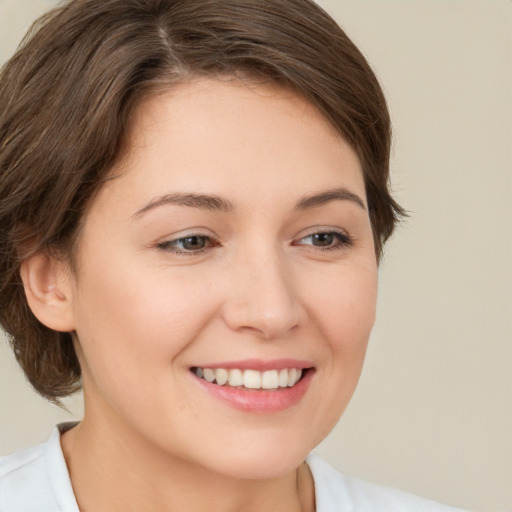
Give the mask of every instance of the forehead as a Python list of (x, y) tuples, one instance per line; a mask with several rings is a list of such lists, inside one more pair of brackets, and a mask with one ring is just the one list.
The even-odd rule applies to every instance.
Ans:
[(249, 188), (252, 194), (282, 190), (297, 191), (297, 195), (310, 193), (312, 188), (325, 189), (346, 185), (347, 180), (364, 195), (364, 183), (360, 163), (354, 151), (319, 110), (297, 94), (273, 84), (256, 84), (231, 80), (198, 79), (150, 96), (142, 101), (133, 114), (125, 151), (112, 173), (119, 177), (129, 177), (134, 192), (143, 193), (145, 189), (161, 188), (173, 193), (176, 186), (184, 188), (178, 192), (212, 193), (238, 195)]
[[(275, 125), (276, 118), (280, 117), (281, 121), (295, 121), (307, 118), (308, 123), (315, 122), (317, 128), (322, 125), (320, 136), (327, 135), (333, 139), (341, 139), (338, 131), (318, 108), (297, 93), (276, 83), (268, 82), (259, 82), (246, 78), (225, 77), (221, 79), (196, 77), (190, 80), (179, 83), (168, 89), (162, 87), (145, 97), (136, 108), (131, 117), (128, 140), (133, 144), (143, 141), (145, 132), (161, 128), (163, 124), (172, 124), (182, 130), (185, 126), (193, 131), (193, 134), (200, 133), (201, 126), (206, 130), (215, 122), (217, 129), (224, 123), (236, 124), (236, 132), (240, 133), (240, 129), (256, 128), (274, 125), (274, 131), (278, 131), (279, 127), (289, 128), (282, 123)], [(269, 118), (269, 110), (273, 111), (273, 115)], [(311, 133), (311, 140), (315, 139)]]

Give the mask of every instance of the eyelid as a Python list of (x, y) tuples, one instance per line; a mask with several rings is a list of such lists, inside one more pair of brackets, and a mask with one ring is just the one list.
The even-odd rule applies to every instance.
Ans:
[[(303, 234), (302, 234), (293, 241), (292, 245), (303, 245), (311, 247), (314, 250), (327, 250), (340, 249), (352, 246), (354, 241), (353, 237), (346, 231), (338, 228), (320, 227), (316, 227)], [(334, 235), (338, 243), (334, 245), (325, 247), (319, 246), (315, 246), (312, 244), (303, 244), (302, 241), (307, 238), (311, 237), (320, 234), (329, 234)]]
[[(155, 243), (155, 247), (163, 251), (173, 254), (191, 256), (198, 255), (213, 248), (221, 245), (219, 241), (215, 237), (210, 234), (206, 234), (194, 231), (177, 236), (169, 237)], [(180, 249), (177, 244), (191, 238), (200, 238), (206, 240), (206, 247), (195, 250)]]
[[(354, 239), (347, 231), (339, 228), (325, 227), (320, 226), (308, 229), (295, 238), (291, 243), (292, 246), (306, 246), (309, 250), (322, 251), (347, 248), (353, 245)], [(214, 235), (202, 233), (198, 230), (181, 233), (177, 236), (167, 237), (162, 240), (155, 243), (154, 246), (163, 251), (173, 254), (191, 256), (198, 255), (211, 249), (223, 245)], [(304, 240), (319, 234), (333, 235), (336, 242), (328, 246), (324, 246), (304, 243)], [(179, 243), (191, 238), (199, 238), (205, 240), (205, 247), (200, 248), (195, 250), (179, 248)]]

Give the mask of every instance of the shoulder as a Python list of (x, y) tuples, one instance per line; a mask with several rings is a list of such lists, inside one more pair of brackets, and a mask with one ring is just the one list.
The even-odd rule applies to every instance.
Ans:
[(4, 482), (4, 478), (11, 474), (13, 474), (21, 468), (26, 466), (42, 458), (44, 451), (44, 445), (40, 445), (5, 456), (0, 456), (0, 481)]
[(10, 455), (0, 457), (0, 511), (5, 512), (65, 512), (78, 512), (72, 493), (69, 477), (60, 446), (60, 436), (57, 427), (48, 442)]
[(315, 454), (311, 454), (306, 461), (312, 472), (315, 484), (317, 512), (380, 512), (463, 512), (462, 510), (430, 501), (399, 490), (374, 484), (346, 476), (338, 472), (322, 459)]
[(47, 502), (52, 498), (45, 463), (45, 454), (44, 445), (40, 445), (33, 448), (0, 458), (0, 510), (4, 511), (17, 510), (28, 510), (38, 504)]

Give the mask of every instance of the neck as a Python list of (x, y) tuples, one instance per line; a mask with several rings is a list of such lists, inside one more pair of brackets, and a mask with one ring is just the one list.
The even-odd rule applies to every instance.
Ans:
[(314, 498), (313, 481), (306, 463), (289, 473), (278, 478), (264, 479), (241, 479), (221, 474), (189, 461), (166, 454), (134, 433), (107, 422), (90, 422), (87, 417), (79, 425), (62, 436), (61, 442), (77, 501), (81, 512), (122, 512), (148, 510), (156, 512), (197, 512), (207, 510), (211, 512), (278, 510), (284, 512), (314, 511)]

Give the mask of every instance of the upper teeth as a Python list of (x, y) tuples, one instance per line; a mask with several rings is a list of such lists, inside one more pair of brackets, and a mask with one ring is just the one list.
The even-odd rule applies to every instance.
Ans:
[(242, 386), (249, 389), (276, 389), (279, 387), (290, 387), (295, 385), (300, 379), (302, 374), (302, 370), (294, 368), (288, 369), (260, 371), (254, 370), (227, 369), (221, 368), (214, 369), (210, 368), (195, 368), (194, 371), (196, 375), (210, 382), (215, 382), (219, 385), (227, 385), (233, 387), (238, 387)]

